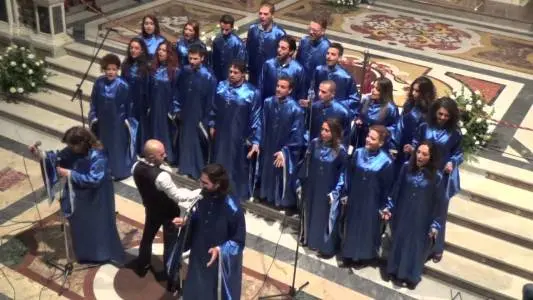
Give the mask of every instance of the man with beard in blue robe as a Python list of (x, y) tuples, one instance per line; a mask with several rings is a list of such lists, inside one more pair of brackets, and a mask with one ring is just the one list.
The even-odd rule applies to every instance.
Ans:
[(259, 147), (261, 138), (262, 104), (259, 91), (249, 83), (245, 81), (245, 61), (234, 61), (229, 68), (229, 79), (219, 82), (217, 88), (209, 123), (211, 137), (214, 141), (213, 161), (224, 166), (229, 176), (232, 195), (240, 201), (250, 198), (252, 180), (249, 173), (255, 169), (249, 164), (255, 155), (259, 154)]
[(319, 85), (325, 80), (330, 80), (334, 81), (336, 85), (335, 96), (336, 101), (344, 105), (350, 111), (350, 118), (353, 119), (359, 107), (360, 101), (360, 95), (357, 89), (356, 83), (352, 75), (343, 67), (339, 63), (344, 51), (344, 49), (342, 45), (338, 43), (332, 43), (327, 51), (326, 58), (326, 64), (320, 65), (314, 70), (313, 79), (314, 87), (312, 87), (318, 95)]
[(276, 57), (279, 40), (286, 35), (285, 31), (278, 25), (273, 22), (273, 16), (275, 12), (275, 8), (273, 4), (267, 2), (263, 2), (259, 11), (259, 22), (251, 25), (248, 31), (246, 42), (246, 46), (248, 57), (249, 82), (257, 87), (262, 68), (266, 60)]
[(181, 174), (187, 175), (195, 179), (199, 178), (201, 170), (208, 160), (209, 145), (208, 126), (209, 112), (212, 106), (214, 96), (216, 88), (216, 79), (209, 69), (202, 64), (206, 55), (206, 51), (201, 45), (192, 45), (189, 49), (189, 65), (184, 67), (178, 81), (177, 87), (178, 91), (177, 119), (180, 124), (179, 135), (179, 160), (178, 167)]
[(294, 214), (296, 208), (295, 185), (297, 166), (301, 158), (304, 142), (304, 112), (290, 95), (293, 88), (292, 78), (282, 76), (277, 82), (276, 95), (265, 100), (263, 107), (263, 118), (262, 143), (260, 162), (260, 190), (259, 197), (269, 204), (287, 209), (286, 214)]
[[(188, 264), (188, 269), (183, 288), (183, 300), (194, 300), (241, 299), (243, 251), (245, 246), (246, 232), (246, 227), (244, 214), (237, 200), (229, 195), (229, 181), (228, 174), (220, 164), (210, 164), (203, 169), (200, 179), (202, 199), (192, 205), (190, 217), (175, 218), (174, 223), (178, 226), (184, 226), (181, 230), (188, 234), (180, 234), (180, 241), (176, 244), (175, 251), (167, 264), (175, 274), (180, 265), (182, 251), (190, 250), (190, 256)], [(172, 273), (171, 278), (176, 277)]]
[(349, 127), (351, 119), (348, 110), (341, 104), (334, 100), (336, 87), (335, 82), (331, 80), (326, 80), (319, 85), (318, 94), (320, 101), (313, 103), (311, 116), (310, 140), (319, 137), (321, 128), (324, 121), (328, 119), (337, 119), (342, 127), (342, 135), (347, 143), (346, 138), (349, 132)]
[[(316, 67), (326, 63), (326, 55), (327, 51), (330, 46), (330, 42), (325, 35), (325, 33), (327, 26), (327, 19), (321, 17), (317, 17), (309, 24), (309, 35), (301, 39), (296, 57), (296, 59), (304, 68), (305, 74), (309, 74), (306, 78), (304, 90), (307, 91), (311, 85), (312, 75), (316, 68)], [(304, 99), (305, 97), (300, 99)]]
[(220, 19), (219, 23), (221, 32), (214, 40), (212, 46), (212, 60), (213, 72), (219, 82), (227, 79), (228, 75), (228, 70), (232, 62), (236, 60), (246, 61), (246, 46), (239, 36), (234, 33), (234, 17), (225, 13)]
[(291, 37), (285, 36), (278, 42), (277, 56), (266, 61), (263, 66), (259, 82), (259, 87), (262, 99), (266, 99), (275, 95), (277, 80), (279, 77), (284, 76), (292, 78), (294, 84), (294, 88), (291, 96), (295, 99), (302, 99), (306, 97), (306, 90), (304, 89), (305, 81), (305, 74), (302, 65), (292, 58), (296, 49), (296, 41)]

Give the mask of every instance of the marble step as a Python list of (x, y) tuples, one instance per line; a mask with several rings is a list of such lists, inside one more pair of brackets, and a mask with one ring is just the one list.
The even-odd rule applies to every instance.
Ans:
[[(76, 90), (78, 85), (81, 81), (82, 76), (74, 76), (61, 72), (53, 70), (48, 70), (51, 74), (46, 83), (46, 87), (53, 91), (68, 95), (71, 98), (74, 94)], [(82, 99), (90, 102), (90, 97), (93, 87), (93, 81), (87, 78), (82, 85)]]
[[(61, 72), (66, 73), (73, 76), (81, 79), (90, 65), (90, 61), (85, 59), (80, 58), (68, 55), (63, 56), (54, 58), (46, 57), (46, 61), (49, 68)], [(101, 72), (101, 68), (99, 64), (95, 62), (91, 67), (89, 71), (87, 79), (94, 81), (104, 73)]]
[[(96, 53), (99, 45), (90, 45), (82, 43), (77, 42), (65, 45), (65, 49), (69, 55), (82, 59), (89, 61), (93, 58)], [(105, 50), (103, 47), (98, 53), (97, 58), (95, 63), (100, 63), (101, 59), (106, 55), (111, 53), (112, 54), (116, 54), (119, 58), (122, 63), (125, 57), (120, 51), (115, 51), (109, 47), (105, 47)]]
[[(40, 140), (42, 144), (41, 147), (42, 150), (55, 149), (60, 149), (64, 146), (59, 139), (55, 136), (50, 135), (40, 131), (37, 131), (33, 128), (20, 123), (15, 122), (9, 118), (0, 117), (0, 128), (3, 128), (0, 132), (0, 136), (1, 136), (13, 141), (16, 141), (25, 145), (31, 145)], [(27, 151), (27, 149), (22, 149), (22, 151)], [(7, 141), (2, 141), (3, 143)]]
[[(67, 12), (65, 17), (67, 26), (71, 25), (73, 23), (79, 22), (97, 16), (98, 14), (92, 10), (86, 10), (86, 7), (81, 4), (74, 6), (70, 7), (69, 11)], [(101, 7), (102, 11), (106, 14), (121, 9), (130, 8), (140, 4), (139, 2), (131, 0), (118, 0), (120, 1), (112, 0), (99, 0), (95, 3)]]
[[(80, 103), (78, 99), (71, 101), (71, 96), (52, 90), (48, 91), (42, 92), (34, 94), (27, 95), (25, 99), (27, 102), (31, 104), (47, 110), (54, 113), (82, 122), (81, 115)], [(88, 111), (89, 113), (90, 103), (87, 101), (82, 101), (81, 103), (85, 119), (87, 122)]]
[(533, 192), (533, 172), (522, 168), (518, 168), (510, 165), (491, 160), (481, 157), (476, 157), (476, 161), (471, 161), (464, 165), (465, 169), (480, 173), (489, 178), (496, 181), (507, 184)]

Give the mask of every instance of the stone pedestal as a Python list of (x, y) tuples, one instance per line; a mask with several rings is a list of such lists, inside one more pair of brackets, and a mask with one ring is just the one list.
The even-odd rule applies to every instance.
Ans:
[(492, 1), (504, 3), (514, 5), (520, 6), (524, 6), (531, 0), (492, 0)]

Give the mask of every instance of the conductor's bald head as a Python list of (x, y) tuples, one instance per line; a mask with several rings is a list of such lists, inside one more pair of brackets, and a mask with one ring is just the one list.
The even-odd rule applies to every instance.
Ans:
[(164, 145), (158, 140), (152, 139), (151, 139), (147, 141), (146, 142), (144, 146), (143, 153), (146, 160), (156, 165), (159, 165), (163, 163), (166, 157), (166, 153)]

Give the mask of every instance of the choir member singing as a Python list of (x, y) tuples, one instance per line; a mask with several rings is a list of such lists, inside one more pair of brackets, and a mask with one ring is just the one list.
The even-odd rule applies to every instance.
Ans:
[(304, 204), (304, 243), (311, 249), (318, 251), (319, 256), (330, 257), (335, 254), (339, 238), (338, 233), (338, 219), (340, 212), (340, 198), (345, 183), (344, 176), (347, 154), (342, 142), (342, 128), (337, 119), (327, 119), (322, 124), (319, 138), (312, 140), (306, 154), (305, 167), (300, 170), (300, 175), (304, 184), (302, 193)]
[(232, 62), (236, 60), (246, 61), (246, 47), (244, 43), (234, 31), (234, 16), (226, 14), (221, 16), (220, 21), (219, 19), (220, 32), (214, 40), (212, 46), (212, 65), (214, 74), (218, 81), (225, 81), (228, 77), (228, 70)]
[(269, 59), (263, 65), (259, 81), (259, 88), (261, 92), (262, 99), (266, 99), (275, 95), (277, 79), (282, 76), (293, 78), (294, 86), (291, 96), (296, 99), (300, 99), (306, 97), (306, 92), (304, 88), (305, 80), (305, 75), (303, 67), (297, 61), (292, 59), (295, 51), (296, 51), (296, 42), (292, 37), (284, 36), (279, 40), (277, 51), (277, 57)]
[(147, 46), (149, 58), (153, 58), (156, 53), (159, 44), (165, 41), (165, 37), (161, 36), (159, 23), (157, 19), (154, 15), (148, 15), (143, 18), (141, 28), (141, 37)]
[(339, 62), (342, 57), (344, 50), (343, 46), (338, 43), (332, 43), (328, 49), (326, 55), (326, 64), (320, 65), (315, 68), (312, 79), (314, 86), (312, 87), (315, 91), (315, 95), (318, 94), (319, 86), (323, 81), (328, 80), (334, 81), (336, 85), (335, 96), (336, 101), (344, 105), (349, 110), (351, 119), (353, 119), (359, 107), (360, 101), (360, 95), (357, 89), (356, 83), (351, 73), (341, 66)]
[(257, 23), (251, 25), (248, 31), (246, 42), (246, 46), (248, 57), (249, 82), (257, 87), (259, 84), (259, 79), (263, 65), (268, 59), (276, 57), (279, 40), (286, 34), (282, 27), (273, 22), (273, 16), (275, 12), (275, 6), (271, 3), (262, 1), (259, 12), (259, 19)]
[(200, 178), (203, 199), (197, 202), (189, 221), (179, 218), (174, 221), (176, 225), (181, 226), (188, 222), (190, 232), (187, 236), (184, 250), (191, 250), (188, 267), (183, 289), (183, 300), (192, 300), (241, 299), (243, 251), (245, 246), (246, 228), (244, 214), (237, 200), (229, 196), (229, 178), (223, 167), (218, 164), (212, 164), (205, 167)]
[(120, 67), (120, 60), (115, 54), (108, 54), (102, 58), (101, 67), (105, 74), (97, 79), (94, 84), (91, 96), (91, 102), (88, 116), (90, 127), (97, 136), (102, 142), (109, 156), (109, 166), (111, 170), (112, 176), (115, 180), (122, 179), (131, 176), (131, 168), (136, 158), (136, 141), (138, 122), (133, 116), (131, 109), (132, 103), (130, 88), (127, 82), (118, 76), (118, 71)]
[(441, 173), (438, 169), (439, 159), (435, 145), (428, 141), (420, 143), (410, 161), (403, 165), (397, 178), (388, 203), (381, 213), (384, 220), (391, 220), (392, 240), (392, 246), (389, 254), (386, 270), (392, 280), (401, 285), (405, 285), (412, 290), (421, 281), (421, 276), (428, 252), (438, 235), (443, 224), (441, 217), (445, 208), (444, 182)]
[(208, 124), (209, 114), (214, 98), (217, 83), (216, 79), (209, 69), (203, 63), (206, 56), (206, 49), (199, 45), (195, 44), (188, 49), (189, 64), (183, 68), (178, 82), (178, 105), (176, 110), (180, 124), (179, 139), (179, 172), (196, 179), (200, 177), (201, 170), (209, 159), (209, 142)]
[(122, 64), (121, 72), (121, 76), (128, 84), (130, 88), (130, 96), (132, 99), (132, 115), (138, 122), (137, 138), (136, 139), (137, 143), (136, 148), (138, 154), (142, 153), (142, 149), (145, 142), (148, 138), (149, 133), (148, 108), (148, 100), (147, 95), (149, 87), (150, 69), (146, 45), (142, 39), (135, 37), (129, 43), (127, 52), (127, 56)]
[(149, 138), (161, 141), (164, 145), (168, 155), (167, 159), (170, 164), (177, 164), (177, 139), (176, 116), (178, 108), (177, 93), (177, 83), (180, 72), (176, 55), (172, 48), (171, 42), (165, 41), (158, 46), (157, 51), (157, 55), (152, 64), (149, 88), (148, 109), (149, 127), (150, 131)]
[(370, 127), (364, 146), (355, 150), (346, 169), (346, 190), (348, 197), (344, 207), (345, 212), (342, 229), (342, 243), (340, 255), (343, 259), (342, 264), (346, 266), (355, 264), (365, 265), (377, 257), (381, 239), (381, 231), (379, 210), (385, 206), (389, 193), (394, 182), (393, 173), (393, 163), (388, 153), (381, 149), (384, 144), (389, 133), (383, 125), (375, 125)]
[(284, 207), (289, 215), (294, 213), (296, 206), (295, 189), (296, 169), (301, 156), (304, 145), (304, 112), (290, 95), (293, 88), (292, 78), (282, 77), (277, 82), (276, 95), (265, 100), (263, 108), (263, 114), (262, 145), (260, 161), (260, 198), (277, 207)]
[(239, 201), (250, 199), (253, 181), (250, 183), (250, 173), (255, 169), (249, 164), (259, 153), (259, 147), (261, 139), (262, 109), (262, 104), (259, 91), (245, 80), (245, 61), (234, 61), (229, 68), (229, 80), (220, 81), (217, 87), (215, 98), (211, 112), (209, 125), (211, 137), (214, 141), (213, 161), (224, 166), (230, 178), (231, 194)]
[[(164, 164), (166, 154), (164, 146), (160, 141), (154, 140), (148, 140), (144, 146), (143, 154), (144, 158), (135, 163), (132, 169), (133, 177), (136, 185), (142, 198), (145, 209), (145, 219), (143, 233), (140, 245), (138, 258), (131, 265), (140, 277), (144, 277), (151, 266), (152, 243), (160, 227), (163, 226), (163, 238), (164, 242), (163, 261), (167, 262), (170, 252), (178, 236), (178, 230), (173, 223), (173, 219), (180, 216), (180, 209), (178, 205), (179, 201), (187, 201), (192, 199), (200, 194), (200, 190), (191, 191), (187, 189), (177, 188), (173, 182), (170, 173), (171, 169)], [(165, 270), (164, 274), (168, 274), (165, 263)]]
[(183, 30), (182, 37), (177, 41), (176, 46), (176, 51), (178, 58), (180, 67), (182, 67), (189, 64), (188, 51), (191, 45), (199, 45), (205, 49), (206, 49), (206, 45), (200, 40), (200, 25), (198, 21), (194, 20), (190, 20), (184, 25)]
[(444, 173), (446, 207), (441, 217), (443, 221), (441, 231), (431, 255), (434, 262), (440, 262), (444, 250), (445, 230), (449, 200), (460, 191), (459, 165), (463, 162), (463, 152), (461, 144), (462, 136), (458, 126), (459, 116), (459, 110), (456, 102), (452, 98), (444, 97), (437, 100), (432, 106), (427, 119), (427, 123), (423, 123), (419, 126), (417, 134), (413, 140), (412, 146), (407, 145), (406, 150), (410, 152), (422, 141), (426, 140), (434, 143), (439, 152), (438, 169)]
[(113, 184), (109, 170), (108, 159), (105, 153), (103, 146), (89, 130), (79, 126), (68, 129), (61, 141), (67, 145), (63, 150), (42, 152), (34, 146), (30, 146), (30, 151), (36, 156), (41, 158), (41, 166), (49, 198), (54, 199), (61, 177), (66, 178), (66, 182), (61, 193), (60, 203), (62, 212), (69, 221), (73, 250), (78, 263), (105, 263), (110, 262), (121, 265), (125, 255), (119, 236), (116, 224), (115, 204)]
[(311, 114), (308, 116), (312, 117), (310, 131), (310, 140), (318, 137), (322, 129), (322, 124), (326, 119), (333, 118), (338, 119), (342, 132), (343, 139), (349, 132), (349, 125), (350, 121), (349, 117), (349, 113), (345, 106), (336, 101), (335, 98), (336, 85), (334, 81), (330, 80), (327, 80), (320, 83), (318, 91), (319, 102), (313, 103)]
[(305, 73), (310, 75), (306, 77), (306, 81), (304, 89), (306, 92), (311, 86), (311, 82), (312, 76), (317, 66), (326, 64), (326, 54), (330, 46), (330, 42), (325, 35), (328, 23), (328, 19), (321, 17), (316, 17), (310, 22), (309, 29), (309, 35), (305, 36), (300, 42), (297, 53), (296, 60), (304, 67)]

